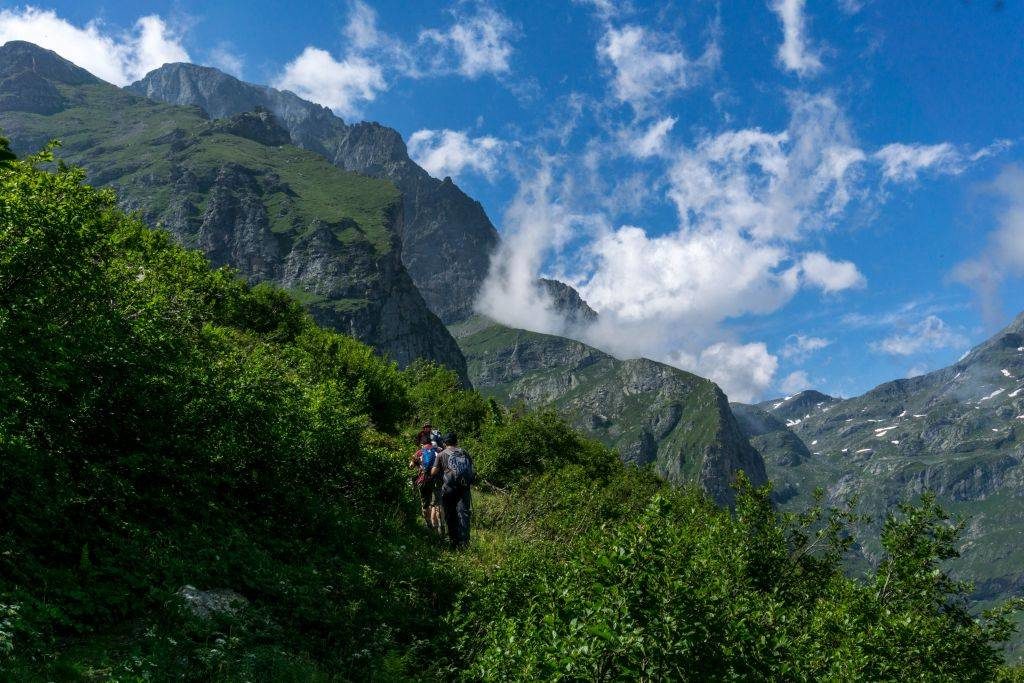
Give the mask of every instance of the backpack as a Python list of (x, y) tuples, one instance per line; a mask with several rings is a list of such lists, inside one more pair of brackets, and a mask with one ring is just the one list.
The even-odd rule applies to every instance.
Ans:
[(421, 464), (421, 468), (424, 473), (428, 475), (435, 463), (436, 459), (436, 450), (433, 448), (422, 448)]
[(471, 460), (468, 453), (460, 448), (455, 448), (448, 454), (447, 465), (444, 474), (444, 484), (449, 487), (459, 486), (462, 487), (469, 487), (475, 482), (475, 471)]
[(421, 455), (420, 472), (414, 481), (417, 485), (422, 486), (430, 480), (430, 472), (436, 461), (436, 450), (433, 448), (421, 448)]

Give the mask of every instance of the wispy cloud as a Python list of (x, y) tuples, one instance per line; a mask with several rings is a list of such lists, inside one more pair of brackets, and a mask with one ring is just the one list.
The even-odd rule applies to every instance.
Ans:
[(287, 63), (275, 81), (275, 86), (292, 90), (305, 98), (332, 108), (340, 115), (350, 117), (358, 115), (364, 105), (371, 102), (397, 78), (419, 78), (457, 74), (469, 79), (476, 79), (486, 75), (506, 75), (510, 73), (514, 39), (518, 33), (516, 25), (498, 10), (485, 3), (461, 4), (451, 11), (452, 21), (447, 27), (422, 29), (415, 41), (406, 42), (380, 29), (377, 12), (363, 0), (350, 0), (348, 21), (342, 31), (344, 50), (337, 56), (320, 46), (309, 45), (296, 57)]
[(810, 76), (822, 70), (823, 66), (819, 56), (808, 44), (805, 0), (771, 0), (770, 8), (781, 20), (783, 31), (783, 41), (778, 50), (778, 59), (785, 69), (794, 72), (800, 76)]
[(953, 279), (969, 286), (975, 291), (981, 303), (982, 311), (989, 325), (994, 326), (1000, 323), (1002, 317), (1000, 288), (1008, 278), (1024, 277), (1024, 169), (1014, 164), (1006, 167), (988, 189), (996, 198), (999, 207), (994, 227), (988, 235), (986, 244), (978, 255), (958, 264), (952, 272)]
[(717, 66), (720, 54), (716, 40), (711, 40), (700, 57), (692, 60), (687, 57), (674, 37), (639, 25), (627, 25), (620, 28), (608, 25), (597, 47), (598, 57), (611, 69), (612, 92), (619, 101), (630, 104), (637, 113), (646, 113), (655, 102), (663, 102), (679, 92), (692, 86)]
[(781, 349), (780, 354), (785, 359), (800, 362), (806, 360), (810, 355), (831, 345), (834, 340), (820, 337), (810, 336), (799, 334), (794, 334), (787, 338), (785, 346)]
[(911, 326), (904, 332), (899, 332), (869, 344), (870, 348), (876, 352), (899, 356), (907, 356), (950, 348), (961, 348), (969, 345), (969, 339), (964, 335), (952, 329), (944, 320), (934, 315), (930, 315), (919, 322)]

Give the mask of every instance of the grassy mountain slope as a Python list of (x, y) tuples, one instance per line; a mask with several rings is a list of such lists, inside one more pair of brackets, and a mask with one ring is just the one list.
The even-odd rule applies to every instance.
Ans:
[(758, 484), (765, 482), (763, 462), (740, 432), (721, 390), (709, 380), (645, 359), (621, 360), (569, 339), (508, 328), (476, 316), (451, 328), (465, 355), (471, 380), (480, 392), (511, 404), (522, 402), (532, 407), (550, 406), (575, 426), (616, 450), (626, 462), (650, 467), (672, 482), (698, 482), (717, 502), (728, 503), (734, 499), (730, 483), (740, 469)]
[(27, 43), (12, 42), (0, 48), (0, 125), (20, 152), (36, 150), (53, 137), (62, 140), (61, 158), (86, 168), (91, 183), (115, 187), (126, 207), (140, 211), (147, 223), (169, 229), (185, 246), (201, 248), (216, 264), (232, 264), (252, 281), (272, 281), (296, 293), (320, 322), (358, 337), (405, 365), (420, 357), (438, 360), (464, 374), (464, 362), (455, 343), (428, 309), (399, 260), (400, 236), (403, 229), (402, 198), (391, 183), (339, 170), (318, 155), (288, 144), (289, 136), (270, 115), (247, 113), (222, 121), (208, 121), (197, 108), (160, 104), (124, 91), (95, 78), (54, 54)]
[[(266, 86), (246, 83), (213, 68), (179, 63), (164, 65), (127, 89), (161, 102), (199, 106), (213, 118), (224, 118), (262, 107), (272, 112), (284, 125), (296, 145), (320, 154), (337, 167), (392, 181), (402, 193), (405, 217), (401, 237), (401, 258), (431, 310), (448, 323), (470, 316), (475, 297), (488, 272), (490, 256), (498, 241), (498, 235), (479, 202), (465, 195), (449, 178), (435, 179), (410, 159), (399, 132), (376, 123), (347, 124), (324, 107)], [(439, 263), (444, 263), (448, 275), (443, 281), (433, 276)]]

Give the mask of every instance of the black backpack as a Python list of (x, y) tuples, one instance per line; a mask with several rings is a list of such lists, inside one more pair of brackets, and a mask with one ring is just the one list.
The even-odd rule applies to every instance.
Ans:
[(472, 461), (468, 453), (460, 448), (453, 448), (448, 454), (446, 466), (444, 473), (444, 484), (449, 487), (459, 486), (460, 487), (470, 487), (475, 481), (475, 472)]

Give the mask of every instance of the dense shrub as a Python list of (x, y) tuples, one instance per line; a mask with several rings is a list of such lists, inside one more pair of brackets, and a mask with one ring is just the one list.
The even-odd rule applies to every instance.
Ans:
[[(86, 187), (80, 170), (39, 171), (40, 156), (0, 170), (0, 497), (0, 604), (13, 611), (2, 636), (24, 665), (31, 655), (98, 633), (122, 635), (105, 653), (150, 642), (142, 634), (173, 633), (174, 648), (155, 635), (150, 654), (163, 652), (160, 666), (225, 674), (241, 665), (241, 655), (259, 646), (262, 666), (323, 666), (336, 671), (369, 671), (400, 645), (428, 633), (423, 617), (432, 611), (430, 592), (415, 587), (429, 578), (431, 554), (407, 521), (415, 518), (395, 441), (373, 429), (396, 430), (409, 419), (411, 406), (401, 374), (363, 344), (318, 328), (291, 298), (266, 286), (251, 289), (228, 269), (212, 270), (200, 254), (183, 250), (117, 209), (114, 194)], [(251, 600), (254, 608), (231, 628), (230, 646), (209, 647), (220, 625), (185, 626), (172, 594), (183, 584), (236, 590)]]
[(421, 359), (413, 363), (403, 373), (409, 387), (409, 393), (417, 419), (417, 426), (428, 421), (445, 432), (454, 431), (464, 438), (477, 434), (489, 414), (489, 403), (477, 392), (461, 387), (457, 374), (448, 368)]
[(770, 504), (767, 490), (757, 491), (744, 489), (734, 515), (714, 508), (694, 492), (663, 490), (648, 498), (645, 508), (632, 516), (620, 516), (615, 525), (595, 528), (566, 555), (560, 548), (514, 547), (498, 569), (473, 581), (450, 616), (466, 657), (465, 679), (506, 680), (992, 680), (1002, 659), (994, 645), (1007, 637), (1010, 627), (1004, 613), (993, 613), (977, 620), (966, 611), (964, 587), (950, 583), (936, 562), (953, 555), (954, 530), (930, 497), (890, 518), (884, 539), (885, 557), (876, 574), (860, 582), (846, 577), (839, 562), (847, 542), (842, 514), (824, 518), (815, 513), (781, 523)]

